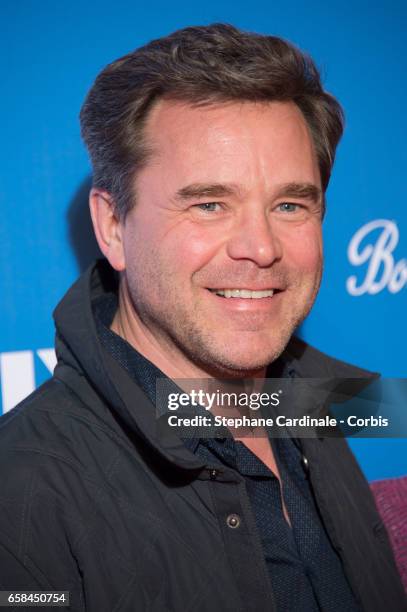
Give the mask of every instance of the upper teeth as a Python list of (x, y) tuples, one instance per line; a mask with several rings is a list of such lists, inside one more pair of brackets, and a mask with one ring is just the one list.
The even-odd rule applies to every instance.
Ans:
[(228, 298), (234, 297), (235, 298), (262, 298), (269, 297), (273, 296), (274, 290), (270, 289), (261, 291), (254, 291), (243, 289), (223, 289), (225, 290), (217, 289), (211, 290), (221, 296)]

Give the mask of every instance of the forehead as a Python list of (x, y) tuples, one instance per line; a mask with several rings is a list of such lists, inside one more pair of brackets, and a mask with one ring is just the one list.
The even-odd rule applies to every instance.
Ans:
[(180, 180), (191, 180), (191, 174), (198, 180), (208, 179), (222, 181), (235, 180), (238, 173), (248, 181), (262, 174), (272, 180), (275, 174), (281, 180), (308, 180), (319, 181), (319, 173), (311, 134), (300, 109), (292, 102), (232, 102), (197, 107), (187, 103), (163, 99), (158, 101), (151, 111), (146, 123), (145, 134), (147, 142), (153, 153), (149, 166), (167, 173), (171, 172)]

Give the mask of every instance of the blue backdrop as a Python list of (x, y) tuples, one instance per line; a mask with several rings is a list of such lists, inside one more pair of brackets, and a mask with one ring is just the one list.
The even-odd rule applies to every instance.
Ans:
[[(48, 376), (53, 366), (53, 326), (50, 312), (69, 286), (97, 252), (91, 232), (87, 210), (90, 167), (79, 133), (78, 112), (86, 93), (97, 73), (109, 62), (151, 39), (181, 27), (218, 21), (229, 22), (242, 28), (286, 37), (311, 54), (323, 72), (327, 89), (337, 96), (346, 110), (347, 125), (328, 192), (328, 211), (324, 227), (326, 264), (323, 285), (314, 310), (300, 331), (304, 338), (322, 350), (339, 358), (393, 377), (407, 377), (405, 354), (407, 297), (407, 214), (405, 188), (407, 121), (405, 109), (407, 62), (407, 4), (403, 2), (317, 1), (278, 3), (259, 1), (254, 4), (223, 0), (208, 0), (204, 3), (154, 1), (150, 3), (104, 0), (66, 3), (50, 1), (22, 0), (2, 2), (0, 50), (2, 94), (0, 98), (2, 137), (0, 150), (1, 246), (0, 357), (1, 403), (4, 413)], [(350, 441), (369, 480), (407, 474), (407, 440), (354, 440)]]

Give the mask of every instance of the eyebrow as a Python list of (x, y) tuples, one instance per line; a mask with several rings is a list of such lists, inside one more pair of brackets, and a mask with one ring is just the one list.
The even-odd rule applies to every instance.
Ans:
[[(212, 197), (220, 198), (227, 196), (233, 196), (242, 197), (242, 189), (237, 185), (233, 183), (228, 184), (218, 183), (194, 183), (180, 189), (176, 192), (175, 199), (179, 201), (187, 200), (195, 198)], [(275, 198), (287, 197), (307, 199), (315, 203), (322, 202), (322, 191), (315, 185), (311, 183), (306, 183), (290, 182), (279, 186)]]
[(214, 197), (239, 196), (241, 191), (238, 186), (232, 183), (228, 184), (216, 183), (193, 183), (178, 190), (175, 196), (178, 201), (193, 199), (191, 198)]
[(315, 203), (318, 203), (322, 201), (322, 190), (315, 185), (311, 183), (303, 183), (291, 182), (283, 185), (279, 188), (275, 197), (287, 197), (296, 198), (307, 199)]

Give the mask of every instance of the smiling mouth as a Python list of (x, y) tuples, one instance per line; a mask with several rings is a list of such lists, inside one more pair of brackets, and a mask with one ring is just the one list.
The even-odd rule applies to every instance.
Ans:
[(278, 290), (274, 289), (259, 290), (239, 289), (209, 289), (210, 292), (215, 294), (220, 297), (227, 298), (253, 299), (257, 299), (268, 298), (272, 297)]

